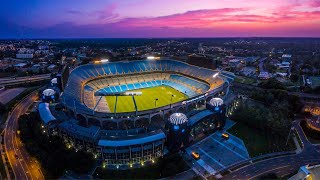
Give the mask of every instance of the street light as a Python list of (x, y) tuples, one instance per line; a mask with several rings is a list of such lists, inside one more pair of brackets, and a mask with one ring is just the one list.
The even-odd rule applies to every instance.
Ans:
[(155, 107), (156, 109), (156, 104), (158, 100), (158, 98), (156, 98), (155, 101)]
[(174, 97), (176, 96), (172, 94), (171, 97), (171, 101), (170, 108), (172, 108), (172, 101), (173, 97)]
[(218, 72), (214, 74), (213, 77), (214, 78), (216, 78), (219, 74), (219, 72)]

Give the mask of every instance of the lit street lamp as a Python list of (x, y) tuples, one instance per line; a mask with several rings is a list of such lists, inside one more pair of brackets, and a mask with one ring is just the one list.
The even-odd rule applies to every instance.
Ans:
[(176, 96), (172, 94), (171, 97), (171, 101), (170, 108), (172, 108), (172, 101), (173, 97), (174, 97)]
[(158, 100), (158, 98), (156, 98), (155, 101), (155, 107), (156, 109), (156, 104)]

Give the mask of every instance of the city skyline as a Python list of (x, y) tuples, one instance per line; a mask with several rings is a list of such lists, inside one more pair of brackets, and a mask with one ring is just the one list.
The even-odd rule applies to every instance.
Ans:
[(229, 0), (216, 1), (208, 0), (190, 1), (192, 0), (177, 0), (173, 1), (165, 0), (160, 1), (156, 0), (150, 1), (143, 0), (119, 1), (108, 0), (108, 1), (97, 0), (93, 2), (85, 0), (77, 1), (42, 1), (34, 0), (25, 2), (17, 0), (3, 2), (4, 4), (0, 9), (0, 38), (117, 38), (121, 37), (126, 38), (136, 38), (193, 37), (320, 37), (320, 1), (316, 0), (282, 0), (284, 1), (274, 0), (264, 2), (249, 0), (240, 0), (236, 2)]

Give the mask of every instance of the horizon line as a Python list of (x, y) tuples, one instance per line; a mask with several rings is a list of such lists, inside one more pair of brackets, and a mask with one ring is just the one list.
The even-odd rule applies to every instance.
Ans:
[(1, 38), (0, 36), (0, 40), (36, 40), (45, 39), (50, 40), (54, 39), (58, 40), (71, 39), (221, 39), (226, 38), (230, 39), (249, 38), (287, 38), (304, 39), (308, 39), (306, 38), (313, 39), (320, 39), (320, 36), (315, 36), (311, 37), (305, 36), (242, 36), (236, 37), (231, 36), (219, 37), (204, 37), (198, 36), (200, 37), (65, 37), (67, 38), (59, 37), (55, 37), (57, 38), (51, 37), (53, 38), (45, 37), (20, 38), (16, 37)]

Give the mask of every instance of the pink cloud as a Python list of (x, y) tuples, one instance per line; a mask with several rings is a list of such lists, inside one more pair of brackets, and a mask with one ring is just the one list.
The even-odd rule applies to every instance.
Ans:
[(317, 7), (315, 8), (320, 7), (320, 1), (318, 0), (310, 0), (310, 1), (309, 5), (313, 7)]
[(158, 17), (130, 18), (122, 19), (116, 24), (123, 27), (156, 27), (189, 28), (213, 28), (217, 26), (232, 24), (234, 25), (239, 24), (248, 23), (251, 27), (268, 24), (270, 25), (274, 25), (274, 23), (282, 23), (286, 24), (290, 23), (305, 22), (311, 21), (320, 20), (320, 15), (319, 11), (312, 11), (308, 12), (294, 11), (286, 8), (281, 12), (276, 13), (272, 13), (269, 15), (263, 15), (251, 14), (250, 11), (252, 9), (236, 8), (225, 8), (221, 9), (216, 9), (189, 11), (184, 13)]
[[(54, 24), (50, 27), (43, 27), (41, 32), (45, 32), (62, 35), (68, 37), (170, 37), (189, 37), (252, 36), (320, 36), (320, 11), (315, 7), (319, 7), (320, 1), (313, 0), (299, 1), (292, 2), (289, 0), (276, 4), (274, 0), (270, 3), (265, 2), (266, 7), (262, 6), (264, 2), (260, 2), (259, 6), (256, 4), (251, 6), (250, 1), (247, 6), (235, 2), (234, 6), (230, 6), (223, 8), (209, 9), (186, 10), (182, 13), (176, 13), (168, 15), (157, 16), (157, 10), (156, 6), (154, 16), (149, 15), (136, 17), (124, 17), (119, 9), (121, 7), (119, 2), (106, 5), (96, 9), (85, 11), (75, 10), (71, 8), (65, 11), (69, 18), (58, 24)], [(138, 4), (143, 6), (143, 2)], [(65, 28), (70, 26), (70, 30)], [(181, 12), (180, 8), (177, 12)]]

